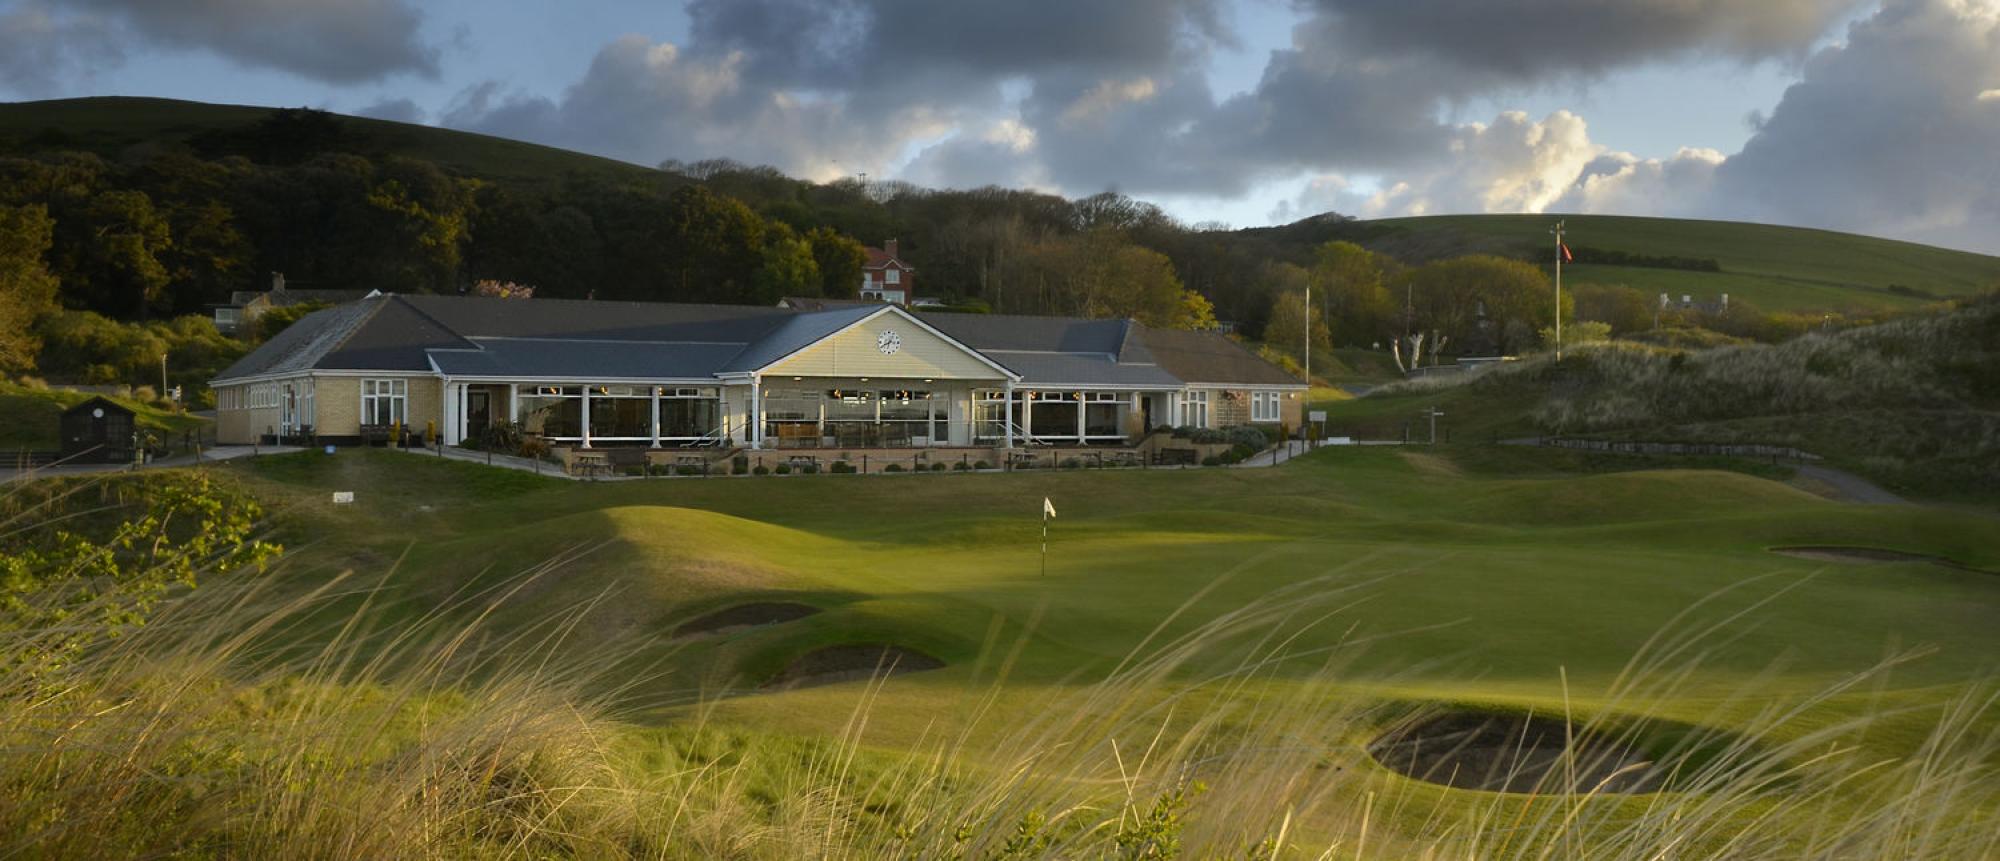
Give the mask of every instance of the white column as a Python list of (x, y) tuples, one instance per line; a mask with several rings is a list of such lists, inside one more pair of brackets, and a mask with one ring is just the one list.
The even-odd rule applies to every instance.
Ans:
[(469, 384), (459, 384), (459, 407), (458, 411), (459, 441), (466, 439), (474, 429), (470, 427), (469, 404)]
[(508, 418), (510, 425), (519, 423), (519, 403), (521, 387), (517, 384), (509, 385), (509, 397)]
[(752, 375), (747, 425), (749, 448), (756, 449), (763, 449), (763, 423), (761, 413), (761, 376)]
[(1076, 408), (1076, 425), (1077, 441), (1079, 445), (1083, 444), (1085, 439), (1085, 427), (1084, 416), (1091, 393), (1083, 392), (1084, 400), (1075, 400)]
[(580, 443), (581, 448), (591, 448), (591, 386), (585, 384), (582, 388)]
[(456, 435), (459, 404), (456, 390), (457, 386), (447, 380), (442, 386), (441, 399), (441, 433), (445, 444), (455, 444), (459, 441)]
[(1011, 449), (1013, 445), (1012, 418), (1013, 383), (1010, 379), (1005, 385), (1005, 399), (1002, 410), (1003, 422), (1003, 448)]
[(660, 386), (649, 386), (651, 411), (651, 448), (660, 448)]
[[(1032, 410), (1034, 403), (1034, 397), (1024, 397), (1022, 402), (1023, 406), (1021, 422), (1021, 432), (1025, 441), (1032, 440)], [(1008, 416), (1011, 422), (1011, 403)], [(1028, 395), (1034, 395), (1031, 391)]]

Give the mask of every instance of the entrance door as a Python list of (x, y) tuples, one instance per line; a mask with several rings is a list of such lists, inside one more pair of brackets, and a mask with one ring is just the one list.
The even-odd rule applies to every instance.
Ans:
[(480, 439), (482, 433), (491, 423), (491, 392), (481, 389), (469, 389), (466, 396), (467, 400), (466, 432), (465, 436), (469, 439)]
[(1154, 426), (1153, 418), (1155, 401), (1158, 396), (1149, 394), (1141, 397), (1140, 404), (1142, 415), (1142, 434), (1150, 432)]

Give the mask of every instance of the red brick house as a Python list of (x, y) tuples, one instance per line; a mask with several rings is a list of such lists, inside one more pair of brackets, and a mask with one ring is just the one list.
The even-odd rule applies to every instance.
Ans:
[(866, 247), (867, 259), (862, 268), (861, 298), (909, 307), (915, 299), (913, 279), (915, 268), (898, 257), (898, 239), (888, 239), (881, 248)]

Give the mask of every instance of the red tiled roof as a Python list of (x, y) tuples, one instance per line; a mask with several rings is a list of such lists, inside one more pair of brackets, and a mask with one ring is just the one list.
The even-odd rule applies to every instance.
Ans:
[(877, 269), (886, 268), (891, 261), (897, 262), (903, 269), (914, 270), (908, 263), (892, 257), (883, 249), (871, 246), (864, 248), (867, 258), (863, 268), (870, 269)]

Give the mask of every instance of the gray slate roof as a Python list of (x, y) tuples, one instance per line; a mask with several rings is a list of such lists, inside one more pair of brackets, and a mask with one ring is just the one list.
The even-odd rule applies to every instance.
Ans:
[(548, 378), (573, 378), (615, 380), (636, 379), (710, 379), (744, 348), (743, 343), (649, 342), (552, 339), (470, 338), (478, 350), (433, 349), (428, 355), (442, 373), (453, 376), (487, 376), (523, 379)]
[[(449, 375), (623, 379), (698, 379), (759, 369), (891, 306), (873, 304), (804, 312), (772, 307), (471, 297), (386, 295), (363, 299), (309, 314), (219, 374), (219, 381), (309, 370), (428, 372), (435, 365)], [(1106, 385), (1177, 387), (1181, 382), (1297, 386), (1303, 383), (1219, 334), (1151, 329), (1133, 321), (930, 312), (919, 319), (1023, 377), (1023, 385), (1073, 386)]]

